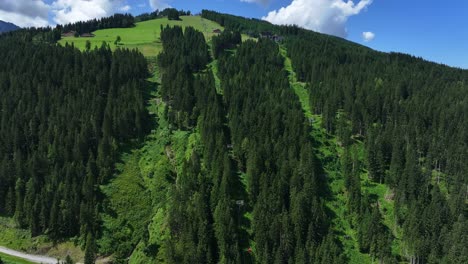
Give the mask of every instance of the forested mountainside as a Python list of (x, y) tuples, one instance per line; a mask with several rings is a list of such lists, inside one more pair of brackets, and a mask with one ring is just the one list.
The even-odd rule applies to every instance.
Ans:
[[(308, 126), (298, 101), (291, 89), (283, 68), (283, 59), (278, 53), (278, 45), (269, 41), (248, 41), (239, 48), (233, 57), (219, 65), (219, 69), (225, 101), (217, 94), (211, 70), (195, 78), (191, 76), (206, 66), (208, 51), (201, 34), (189, 28), (183, 33), (180, 27), (162, 31), (161, 37), (165, 49), (159, 58), (163, 73), (161, 91), (163, 98), (169, 102), (168, 119), (180, 128), (188, 128), (197, 125), (200, 132), (202, 148), (199, 154), (195, 151), (176, 183), (168, 221), (172, 236), (167, 246), (175, 249), (168, 257), (169, 262), (184, 263), (192, 261), (214, 263), (218, 262), (231, 263), (247, 261), (252, 258), (245, 250), (249, 245), (249, 240), (255, 241), (258, 263), (302, 262), (313, 259), (342, 262), (342, 257), (332, 239), (324, 239), (329, 235), (328, 222), (321, 198), (326, 189), (322, 177), (320, 165), (313, 153), (312, 142), (308, 135)], [(238, 215), (237, 200), (242, 200), (242, 209), (253, 212), (249, 219)], [(233, 152), (229, 156), (228, 145), (233, 146)], [(224, 120), (229, 115), (229, 121)]]
[[(468, 86), (468, 72), (424, 61), (406, 55), (378, 53), (369, 49), (347, 46), (343, 43), (330, 41), (324, 36), (310, 34), (290, 38), (285, 44), (299, 80), (306, 82), (310, 95), (310, 105), (313, 112), (323, 116), (323, 125), (329, 133), (337, 135), (347, 156), (344, 171), (345, 177), (353, 178), (364, 167), (368, 172), (368, 176), (372, 181), (385, 184), (391, 189), (395, 208), (394, 217), (397, 225), (402, 228), (402, 240), (406, 246), (407, 254), (418, 261), (438, 262), (442, 259), (450, 263), (462, 260), (456, 257), (443, 259), (459, 245), (457, 226), (466, 224), (467, 195), (468, 155)], [(365, 220), (369, 212), (362, 204), (362, 195), (349, 196), (351, 205), (350, 212), (357, 214), (356, 224)], [(352, 156), (353, 139), (360, 138), (365, 142), (365, 164), (356, 166)], [(371, 250), (370, 237), (363, 236), (359, 244), (363, 250)], [(346, 190), (351, 194), (361, 187), (350, 182)]]
[[(48, 29), (29, 29), (0, 36), (0, 53), (5, 63), (0, 64), (0, 215), (12, 220), (17, 227), (29, 230), (30, 236), (44, 235), (55, 244), (71, 240), (85, 252), (83, 263), (95, 263), (98, 254), (115, 263), (468, 263), (467, 181), (468, 159), (468, 71), (440, 65), (402, 54), (377, 52), (355, 43), (291, 26), (275, 26), (267, 22), (203, 10), (200, 19), (201, 29), (207, 20), (218, 22), (223, 33), (201, 32), (188, 25), (182, 27), (161, 25), (160, 34), (153, 45), (162, 44), (162, 52), (146, 58), (138, 51), (115, 47), (113, 52), (107, 43), (98, 48), (87, 47), (80, 51), (71, 45), (60, 46), (55, 43), (66, 29), (85, 32), (108, 27), (134, 27), (133, 16), (123, 15)], [(138, 16), (139, 21), (160, 17), (171, 10)], [(0, 234), (7, 228), (0, 222)]]
[(62, 47), (26, 42), (21, 39), (22, 34), (0, 38), (0, 53), (4, 61), (0, 66), (0, 91), (2, 95), (0, 102), (1, 115), (0, 122), (1, 159), (0, 168), (0, 213), (14, 217), (18, 226), (30, 229), (33, 236), (43, 233), (56, 240), (77, 235), (93, 240), (99, 229), (99, 193), (96, 186), (107, 181), (113, 172), (113, 165), (118, 158), (117, 151), (119, 142), (144, 136), (147, 116), (142, 88), (148, 75), (147, 65), (143, 56), (136, 51), (120, 50), (113, 52), (105, 45), (98, 49), (81, 52), (72, 47)]
[[(283, 28), (232, 16), (204, 10), (203, 16), (224, 23), (227, 29), (240, 30), (253, 33), (258, 29), (287, 34), (284, 44), (299, 82), (304, 82), (310, 95), (310, 107), (314, 113), (323, 116), (323, 127), (331, 134), (337, 136), (344, 151), (343, 175), (346, 181), (350, 215), (355, 215), (352, 224), (357, 227), (360, 249), (365, 252), (374, 250), (380, 240), (386, 239), (388, 231), (377, 228), (366, 235), (372, 212), (362, 194), (359, 180), (354, 180), (364, 170), (371, 181), (386, 184), (391, 190), (391, 198), (394, 202), (394, 221), (401, 231), (406, 253), (414, 262), (462, 262), (468, 260), (460, 248), (467, 247), (466, 232), (459, 233), (461, 226), (468, 227), (465, 217), (467, 212), (468, 138), (468, 86), (468, 71), (428, 62), (408, 55), (393, 53), (382, 53), (336, 38), (299, 29)], [(355, 143), (363, 140), (365, 148), (365, 159), (362, 164), (353, 153)]]
[(7, 22), (3, 21), (0, 20), (0, 33), (2, 33), (12, 31), (18, 29), (20, 28), (12, 23)]

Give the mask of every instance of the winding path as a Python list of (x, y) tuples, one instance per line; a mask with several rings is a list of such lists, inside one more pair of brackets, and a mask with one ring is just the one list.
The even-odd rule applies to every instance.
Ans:
[(39, 255), (35, 255), (29, 254), (22, 252), (3, 247), (0, 246), (0, 252), (9, 255), (21, 258), (29, 261), (34, 263), (51, 264), (55, 264), (57, 263), (57, 259), (50, 257)]

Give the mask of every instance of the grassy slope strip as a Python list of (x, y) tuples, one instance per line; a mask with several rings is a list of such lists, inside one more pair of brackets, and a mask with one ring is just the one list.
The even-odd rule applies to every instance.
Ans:
[[(203, 71), (195, 75), (197, 85), (194, 83), (197, 109), (200, 115), (194, 127), (189, 129), (182, 127), (182, 123), (175, 123), (173, 108), (178, 106), (169, 100), (171, 92), (167, 88), (152, 92), (152, 97), (147, 108), (158, 121), (151, 135), (146, 138), (142, 146), (135, 148), (122, 156), (123, 163), (118, 166), (121, 170), (116, 178), (107, 186), (101, 187), (109, 197), (108, 213), (104, 218), (104, 234), (99, 244), (104, 253), (114, 253), (115, 260), (123, 260), (130, 254), (129, 263), (167, 262), (178, 263), (194, 259), (206, 263), (239, 259), (241, 253), (239, 247), (246, 244), (236, 235), (236, 221), (240, 212), (236, 211), (237, 206), (233, 201), (240, 199), (241, 192), (230, 193), (236, 185), (235, 166), (228, 154), (227, 147), (229, 143), (223, 119), (225, 115), (220, 98), (216, 93), (215, 82), (211, 71)], [(197, 241), (191, 241), (193, 228), (202, 228), (196, 236), (205, 236), (208, 240), (198, 237)], [(171, 79), (163, 78), (163, 86), (170, 87)], [(158, 72), (165, 74), (167, 69), (163, 66)], [(210, 239), (218, 245), (213, 249)], [(201, 217), (207, 222), (196, 223)], [(198, 174), (208, 178), (199, 178)], [(194, 212), (192, 205), (198, 208)], [(177, 61), (176, 56), (170, 61)]]
[[(356, 232), (353, 228), (346, 211), (348, 197), (346, 191), (344, 178), (342, 174), (341, 166), (343, 149), (336, 138), (336, 137), (326, 132), (322, 125), (322, 116), (311, 113), (309, 95), (305, 82), (298, 82), (290, 60), (287, 56), (287, 52), (285, 48), (281, 47), (280, 52), (285, 58), (285, 68), (288, 72), (291, 86), (294, 90), (300, 101), (304, 111), (305, 116), (312, 122), (312, 135), (316, 142), (315, 148), (319, 157), (323, 163), (328, 179), (333, 198), (327, 202), (327, 206), (334, 212), (336, 216), (333, 220), (333, 227), (338, 236), (351, 263), (372, 263), (371, 257), (367, 254), (360, 252)], [(361, 175), (361, 183), (363, 186), (363, 192), (376, 196), (381, 206), (381, 212), (384, 217), (386, 225), (393, 230), (396, 237), (399, 236), (394, 223), (393, 208), (393, 202), (386, 199), (389, 189), (383, 184), (371, 183), (366, 172)], [(355, 140), (356, 150), (359, 154), (359, 158), (362, 163), (364, 162), (363, 151), (363, 143)], [(398, 240), (394, 240), (394, 254), (400, 255)]]
[(143, 142), (127, 146), (128, 150), (121, 155), (121, 163), (117, 164), (117, 171), (114, 178), (109, 184), (101, 186), (102, 191), (108, 197), (103, 217), (103, 234), (98, 243), (102, 254), (107, 255), (113, 254), (114, 260), (121, 261), (129, 257), (129, 263), (137, 263), (164, 262), (166, 258), (166, 253), (164, 245), (169, 236), (167, 213), (170, 203), (169, 190), (183, 170), (183, 165), (191, 155), (199, 140), (199, 134), (195, 132), (177, 130), (173, 131), (165, 113), (167, 105), (162, 99), (160, 92), (157, 88), (160, 84), (159, 70), (155, 59), (148, 58), (150, 70), (154, 75), (148, 80), (152, 83), (148, 96), (147, 109), (151, 116), (152, 129), (151, 134), (146, 136)]
[[(151, 134), (147, 136), (142, 144), (134, 147), (122, 155), (122, 163), (117, 166), (120, 170), (110, 184), (102, 187), (104, 192), (109, 196), (109, 202), (108, 213), (103, 217), (104, 223), (104, 233), (99, 243), (104, 254), (115, 254), (116, 259), (126, 258), (131, 253), (129, 263), (147, 263), (157, 260), (161, 261), (165, 259), (164, 249), (160, 249), (168, 235), (167, 230), (167, 211), (169, 204), (169, 196), (168, 192), (177, 177), (182, 171), (182, 165), (191, 154), (198, 139), (197, 133), (192, 133), (179, 130), (171, 132), (169, 124), (164, 114), (165, 104), (154, 87), (151, 91), (151, 99), (148, 103), (148, 110), (152, 115), (155, 124)], [(156, 83), (156, 77), (152, 80)]]
[[(103, 254), (109, 254), (114, 253), (114, 259), (123, 259), (131, 253), (130, 263), (139, 263), (155, 261), (167, 261), (171, 253), (167, 246), (170, 237), (168, 213), (171, 209), (172, 197), (170, 190), (178, 178), (185, 173), (185, 165), (195, 153), (201, 156), (202, 149), (200, 143), (200, 129), (197, 125), (195, 130), (186, 131), (179, 129), (174, 131), (172, 122), (167, 119), (168, 105), (162, 98), (161, 91), (152, 89), (148, 109), (157, 122), (151, 134), (145, 140), (141, 146), (135, 146), (130, 150), (122, 155), (122, 163), (118, 165), (119, 171), (116, 178), (108, 185), (102, 187), (104, 193), (108, 195), (109, 203), (104, 216), (104, 234), (99, 242)], [(157, 83), (161, 81), (159, 71), (154, 59), (150, 59), (150, 71), (155, 73), (151, 81)], [(150, 22), (158, 28), (166, 20), (158, 19)], [(199, 109), (202, 110), (211, 103), (200, 104)], [(191, 19), (183, 19), (185, 27)], [(209, 98), (206, 93), (198, 97)], [(201, 23), (211, 23), (202, 19)], [(124, 197), (133, 197), (128, 200)], [(205, 33), (205, 38), (210, 36)], [(211, 85), (206, 85), (208, 90)], [(205, 73), (210, 76), (210, 72)], [(206, 159), (202, 159), (204, 164)]]

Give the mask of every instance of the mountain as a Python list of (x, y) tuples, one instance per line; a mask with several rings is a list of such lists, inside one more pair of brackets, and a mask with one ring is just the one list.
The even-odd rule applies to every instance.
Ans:
[[(0, 66), (0, 124), (0, 215), (0, 246), (32, 248), (45, 253), (53, 243), (64, 249), (61, 260), (71, 251), (76, 262), (93, 263), (98, 256), (109, 256), (114, 263), (450, 263), (467, 263), (467, 246), (468, 124), (468, 71), (430, 62), (405, 54), (379, 52), (353, 42), (292, 26), (276, 26), (267, 22), (203, 10), (200, 16), (180, 15), (178, 20), (168, 20), (166, 12), (146, 14), (142, 17), (118, 16), (46, 29), (18, 31), (0, 38), (0, 56), (6, 60)], [(60, 37), (62, 32), (81, 30), (95, 35), (91, 38)]]
[(21, 27), (19, 27), (12, 23), (6, 22), (0, 20), (0, 33), (12, 31), (19, 29)]

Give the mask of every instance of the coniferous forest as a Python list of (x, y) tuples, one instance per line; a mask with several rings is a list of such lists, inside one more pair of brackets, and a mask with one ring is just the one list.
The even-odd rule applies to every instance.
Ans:
[[(466, 209), (468, 164), (466, 160), (468, 156), (467, 103), (467, 89), (468, 72), (431, 63), (403, 54), (381, 54), (363, 47), (349, 47), (330, 40), (325, 36), (310, 35), (292, 38), (286, 44), (299, 78), (307, 83), (311, 95), (310, 104), (314, 112), (323, 115), (325, 129), (339, 137), (347, 153), (353, 137), (363, 137), (366, 147), (366, 165), (371, 181), (387, 184), (394, 192), (395, 220), (403, 230), (403, 240), (407, 245), (411, 261), (436, 263), (442, 259), (446, 263), (460, 263), (467, 260), (457, 248), (460, 242), (452, 239), (463, 236), (457, 226), (467, 224), (465, 219)], [(369, 232), (367, 221), (372, 221), (372, 211), (359, 194), (350, 196), (350, 203), (356, 204), (350, 210), (356, 213), (362, 226), (358, 228), (361, 248), (366, 251), (372, 250), (370, 242), (376, 239), (385, 239), (386, 232)], [(345, 165), (345, 175), (351, 178), (347, 187), (351, 195), (359, 186), (352, 183), (355, 172), (352, 157), (348, 157), (350, 165)], [(374, 238), (375, 233), (381, 234), (384, 238)]]
[[(155, 58), (146, 58), (137, 50), (117, 48), (113, 51), (105, 42), (99, 47), (79, 50), (72, 45), (56, 45), (63, 29), (87, 32), (104, 28), (132, 27), (135, 23), (131, 15), (121, 15), (54, 28), (27, 29), (0, 36), (0, 169), (0, 216), (13, 220), (16, 228), (27, 229), (33, 237), (44, 235), (55, 244), (72, 239), (84, 252), (84, 264), (95, 263), (98, 256), (107, 257), (114, 263), (307, 263), (314, 264), (343, 263), (384, 263), (468, 263), (468, 257), (468, 161), (468, 71), (429, 62), (404, 54), (378, 52), (342, 39), (309, 31), (293, 26), (275, 26), (266, 22), (203, 10), (202, 17), (220, 24), (225, 30), (209, 39), (201, 32), (190, 26), (160, 26), (162, 51)], [(137, 17), (140, 22), (167, 15), (176, 20), (188, 13), (171, 9)], [(120, 185), (114, 183), (126, 173), (124, 165), (133, 154), (137, 161), (128, 181)], [(138, 198), (120, 196), (131, 193), (131, 188), (139, 189)], [(275, 40), (266, 37), (274, 34), (282, 37)], [(135, 220), (127, 215), (143, 216)]]
[(70, 46), (60, 47), (41, 44), (37, 45), (23, 41), (20, 37), (11, 36), (0, 39), (0, 53), (4, 61), (0, 66), (1, 115), (0, 136), (1, 144), (0, 213), (14, 218), (19, 227), (30, 229), (32, 236), (44, 233), (54, 240), (80, 235), (92, 242), (99, 229), (99, 193), (97, 186), (107, 181), (113, 172), (113, 165), (118, 157), (117, 152), (119, 143), (142, 136), (146, 133), (147, 113), (144, 107), (144, 95), (145, 79), (148, 75), (145, 57), (136, 51), (120, 50), (113, 52), (106, 46), (83, 52)]

